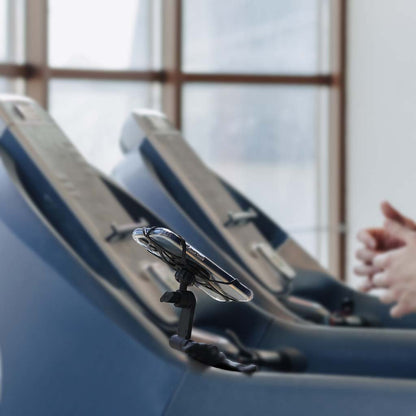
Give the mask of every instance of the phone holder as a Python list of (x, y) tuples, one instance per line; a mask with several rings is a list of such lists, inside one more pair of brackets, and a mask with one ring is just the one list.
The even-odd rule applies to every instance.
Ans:
[(185, 353), (191, 358), (206, 365), (210, 366), (249, 374), (255, 372), (258, 367), (254, 364), (245, 364), (234, 361), (228, 358), (224, 352), (220, 351), (218, 347), (214, 345), (196, 342), (191, 339), (194, 316), (196, 305), (196, 299), (194, 293), (188, 290), (188, 286), (192, 285), (195, 281), (195, 268), (191, 271), (184, 263), (183, 266), (176, 270), (175, 277), (179, 284), (179, 289), (172, 292), (165, 292), (161, 297), (160, 301), (174, 304), (174, 306), (181, 309), (177, 333), (170, 337), (169, 343), (171, 347)]
[[(187, 288), (192, 285), (199, 288), (214, 299), (223, 302), (245, 302), (250, 301), (253, 295), (250, 289), (245, 286), (237, 279), (220, 269), (211, 261), (187, 243), (182, 237), (168, 229), (157, 227), (145, 227), (134, 230), (132, 237), (135, 241), (153, 255), (171, 267), (175, 272), (175, 278), (179, 285), (178, 290), (165, 292), (160, 299), (161, 302), (171, 303), (181, 310), (177, 333), (169, 338), (170, 347), (185, 353), (193, 359), (207, 365), (224, 369), (246, 373), (251, 373), (257, 370), (257, 365), (273, 370), (282, 371), (300, 372), (305, 370), (307, 366), (306, 358), (299, 350), (288, 348), (272, 351), (255, 349), (247, 347), (239, 340), (237, 334), (230, 332), (229, 336), (233, 339), (238, 352), (236, 361), (231, 359), (215, 345), (197, 342), (191, 339), (196, 303), (195, 295)], [(229, 289), (220, 289), (222, 284)]]

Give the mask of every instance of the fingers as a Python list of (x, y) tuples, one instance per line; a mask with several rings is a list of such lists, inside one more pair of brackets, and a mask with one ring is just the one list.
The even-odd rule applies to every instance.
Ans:
[(391, 316), (397, 318), (416, 311), (416, 223), (405, 217), (388, 202), (384, 202), (381, 207), (386, 220), (383, 228), (364, 229), (359, 232), (357, 238), (365, 246), (356, 251), (356, 258), (363, 263), (353, 269), (358, 276), (364, 276), (365, 280), (359, 289), (366, 292), (376, 288), (386, 289), (380, 297), (380, 301), (387, 304), (398, 302), (390, 310)]
[(389, 287), (389, 286), (391, 283), (391, 281), (388, 274), (385, 272), (379, 272), (374, 275), (372, 279), (373, 286), (380, 288), (382, 288)]
[(374, 251), (366, 248), (363, 248), (356, 251), (356, 257), (359, 261), (360, 260), (365, 263), (372, 263), (374, 258), (377, 254), (378, 253)]
[(403, 225), (408, 228), (415, 230), (416, 230), (416, 223), (412, 220), (401, 213), (387, 201), (383, 201), (381, 204), (381, 210), (383, 214), (386, 218), (397, 222)]
[(383, 201), (381, 204), (381, 210), (386, 219), (390, 219), (394, 221), (398, 222), (403, 225), (405, 224), (405, 217), (395, 208), (387, 201)]
[(373, 285), (370, 277), (367, 277), (364, 281), (357, 289), (362, 292), (367, 292), (373, 289), (374, 289), (374, 287)]
[(392, 303), (396, 301), (396, 297), (394, 292), (390, 290), (387, 290), (386, 292), (381, 295), (380, 296), (379, 298), (382, 303), (388, 304)]
[(403, 225), (395, 221), (394, 221), (387, 219), (384, 225), (387, 232), (392, 236), (397, 239), (403, 240), (404, 242), (408, 243), (412, 241), (413, 241), (415, 235), (414, 231), (410, 230)]
[(402, 263), (402, 259), (406, 252), (406, 249), (400, 248), (376, 255), (373, 260), (372, 265), (374, 268), (379, 270), (372, 276), (372, 283), (377, 287), (388, 287), (392, 285), (400, 282), (404, 283), (405, 279), (403, 278), (403, 274), (400, 269), (400, 263)]
[(377, 245), (377, 241), (376, 240), (370, 233), (367, 229), (362, 229), (364, 230), (360, 230), (357, 235), (357, 239), (361, 242), (367, 247), (372, 249), (376, 249)]
[(361, 264), (363, 265), (359, 265), (354, 268), (354, 273), (358, 275), (359, 276), (371, 276), (381, 271), (381, 269), (380, 268), (370, 264), (371, 265), (365, 264)]
[(404, 242), (388, 233), (386, 229), (382, 228), (369, 228), (360, 230), (357, 235), (357, 239), (364, 244), (365, 248), (372, 250), (384, 251), (393, 248), (399, 247), (404, 245)]
[(390, 313), (391, 317), (396, 318), (400, 318), (409, 313), (411, 312), (407, 309), (409, 309), (406, 305), (402, 305), (398, 304), (391, 308)]
[(385, 269), (389, 267), (391, 263), (392, 259), (392, 251), (388, 252), (382, 253), (381, 254), (377, 254), (373, 259), (372, 265), (379, 270)]
[(410, 313), (415, 312), (416, 306), (415, 293), (407, 291), (401, 295), (398, 302), (390, 311), (390, 315), (394, 318), (399, 318)]
[(407, 289), (408, 288), (404, 285), (398, 285), (390, 287), (387, 291), (386, 289), (383, 294), (379, 297), (380, 301), (387, 304), (391, 303), (396, 302), (406, 293)]

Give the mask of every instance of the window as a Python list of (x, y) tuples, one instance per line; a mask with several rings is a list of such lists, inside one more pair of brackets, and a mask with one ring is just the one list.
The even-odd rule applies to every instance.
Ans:
[(134, 107), (148, 107), (162, 110), (178, 126), (205, 162), (246, 194), (290, 232), (292, 236), (339, 275), (343, 273), (344, 237), (338, 230), (344, 219), (343, 181), (344, 41), (346, 0), (178, 0), (72, 0), (0, 0), (0, 92), (25, 92), (47, 108), (85, 156), (98, 167), (109, 173), (121, 157), (118, 141), (123, 121)]
[(154, 87), (150, 83), (131, 81), (83, 80), (54, 79), (50, 82), (49, 91), (49, 102), (52, 113), (59, 125), (64, 127), (68, 135), (77, 147), (91, 163), (108, 173), (121, 159), (122, 155), (119, 146), (119, 139), (121, 131), (121, 127), (127, 116), (134, 108), (142, 108), (147, 107), (160, 108), (160, 103), (154, 100)]
[[(338, 26), (342, 31), (342, 2), (331, 2), (327, 0), (262, 0), (232, 0), (225, 2), (218, 0), (182, 0), (180, 58), (175, 69), (181, 105), (178, 118), (187, 139), (200, 155), (210, 166), (247, 195), (281, 225), (312, 254), (338, 274), (343, 267), (342, 259), (337, 263), (337, 251), (343, 251), (343, 237), (338, 231), (342, 213), (333, 211), (335, 205), (332, 190), (341, 188), (342, 177), (336, 178), (333, 161), (341, 157), (333, 150), (342, 139), (333, 127), (334, 118), (340, 115), (342, 96), (342, 86), (335, 83), (338, 63), (334, 63), (334, 51), (340, 52), (340, 45), (333, 45), (333, 27)], [(339, 101), (334, 105), (334, 97), (338, 94)]]
[[(49, 93), (49, 107), (52, 114), (84, 155), (96, 166), (109, 173), (120, 159), (119, 138), (122, 124), (132, 110), (137, 107), (148, 107), (160, 109), (160, 83), (147, 81), (141, 78), (151, 77), (154, 69), (160, 65), (160, 48), (154, 45), (154, 30), (158, 25), (158, 18), (161, 9), (156, 0), (126, 0), (108, 1), (104, 4), (101, 0), (76, 0), (69, 2), (65, 0), (49, 0), (48, 30), (49, 48), (49, 66), (53, 68), (48, 87)], [(76, 22), (77, 30), (73, 31), (73, 23)], [(94, 25), (90, 22), (94, 15)], [(155, 78), (161, 78), (158, 73)]]
[[(52, 67), (71, 68), (138, 70), (149, 70), (155, 66), (157, 58), (154, 54), (152, 39), (152, 25), (156, 2), (152, 0), (111, 0), (104, 3), (100, 0), (49, 0), (49, 62)], [(76, 30), (74, 30), (74, 22), (76, 22)]]
[(25, 70), (22, 64), (24, 60), (24, 50), (25, 46), (24, 31), (24, 0), (0, 0), (0, 93), (24, 93), (24, 83), (22, 79), (25, 75)]
[(183, 128), (188, 139), (201, 156), (210, 166), (247, 195), (272, 217), (286, 228), (311, 252), (316, 255), (320, 255), (319, 230), (328, 226), (320, 222), (317, 200), (319, 197), (319, 171), (316, 163), (327, 156), (317, 154), (328, 147), (319, 142), (326, 139), (319, 124), (318, 112), (322, 111), (321, 101), (325, 101), (326, 97), (323, 87), (306, 86), (264, 85), (242, 84), (200, 84), (194, 83), (184, 86), (184, 123)]
[(23, 94), (24, 92), (24, 84), (22, 79), (16, 78), (4, 78), (0, 77), (0, 93), (7, 93), (14, 94), (12, 93)]
[(316, 0), (265, 0), (261, 1), (243, 0), (184, 0), (184, 30), (184, 72), (212, 72), (278, 74), (315, 74), (323, 69), (328, 70), (327, 64), (322, 68), (321, 55), (321, 33), (327, 34), (328, 23), (327, 18), (328, 1)]
[(24, 0), (0, 0), (0, 63), (22, 63), (24, 58), (23, 53), (25, 45), (24, 38)]

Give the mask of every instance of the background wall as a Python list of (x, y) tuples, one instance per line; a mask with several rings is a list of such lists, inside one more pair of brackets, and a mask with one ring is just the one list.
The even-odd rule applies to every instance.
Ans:
[(416, 0), (348, 0), (348, 81), (347, 85), (348, 201), (348, 275), (351, 282), (355, 281), (351, 270), (355, 262), (353, 254), (357, 246), (355, 235), (358, 229), (364, 226), (381, 224), (382, 218), (379, 209), (379, 202), (384, 199), (390, 200), (406, 213), (416, 218), (416, 20)]

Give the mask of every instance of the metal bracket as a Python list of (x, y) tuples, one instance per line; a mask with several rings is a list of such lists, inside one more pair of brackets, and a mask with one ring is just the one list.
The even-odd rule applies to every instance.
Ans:
[(145, 227), (149, 225), (146, 219), (140, 217), (139, 222), (118, 225), (114, 223), (111, 226), (112, 232), (107, 236), (105, 238), (106, 241), (111, 243), (122, 240), (127, 237), (130, 237), (132, 232), (137, 228)]
[(265, 243), (257, 243), (252, 246), (252, 250), (254, 255), (259, 254), (278, 272), (279, 276), (282, 276), (286, 282), (292, 281), (296, 275), (296, 273), (292, 267), (274, 250), (272, 248), (269, 244)]
[(248, 210), (244, 211), (235, 212), (229, 211), (228, 214), (228, 218), (224, 225), (227, 226), (237, 226), (244, 225), (253, 220), (257, 218), (258, 216), (257, 212), (253, 210), (255, 209), (250, 208)]

